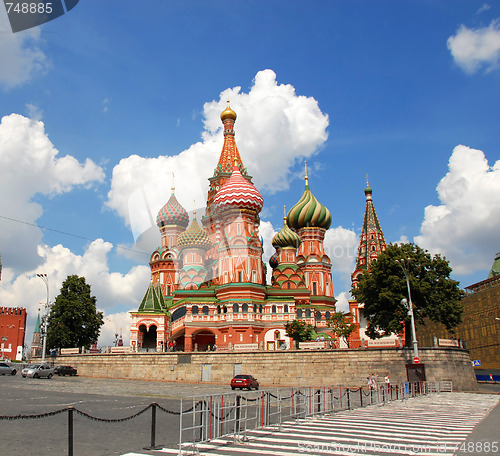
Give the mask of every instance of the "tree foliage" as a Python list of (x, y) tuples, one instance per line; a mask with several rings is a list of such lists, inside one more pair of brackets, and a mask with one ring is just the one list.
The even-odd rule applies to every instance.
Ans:
[[(371, 272), (361, 275), (358, 288), (353, 289), (352, 293), (359, 303), (364, 303), (364, 314), (368, 322), (366, 334), (371, 338), (377, 338), (394, 333), (399, 335), (410, 322), (408, 311), (400, 301), (404, 298), (408, 299), (407, 283), (403, 270), (396, 260), (409, 259), (409, 281), (414, 311), (415, 323), (424, 324), (424, 318), (441, 323), (449, 330), (453, 330), (461, 321), (463, 306), (460, 301), (465, 293), (459, 287), (457, 281), (450, 279), (451, 269), (447, 260), (438, 255), (432, 256), (427, 252), (413, 243), (396, 245), (390, 244), (387, 248), (371, 266)], [(408, 326), (406, 334), (410, 334)]]
[(100, 328), (103, 324), (103, 313), (96, 310), (96, 297), (91, 295), (91, 288), (86, 282), (84, 277), (79, 277), (75, 275), (67, 277), (61, 288), (60, 293), (56, 298), (48, 319), (47, 348), (56, 348), (89, 347), (97, 341), (100, 332)]
[(352, 333), (356, 329), (356, 325), (353, 321), (353, 315), (349, 312), (344, 313), (340, 311), (332, 313), (330, 317), (327, 321), (327, 325), (332, 329), (333, 334), (335, 334), (339, 339), (343, 339), (349, 349), (349, 338)]
[(285, 328), (286, 334), (296, 342), (298, 343), (304, 341), (311, 340), (314, 329), (312, 325), (300, 320), (294, 320), (285, 324)]

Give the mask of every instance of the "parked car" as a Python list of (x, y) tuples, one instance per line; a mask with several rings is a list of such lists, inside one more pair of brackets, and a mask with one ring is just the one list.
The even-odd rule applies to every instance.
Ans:
[(16, 375), (17, 371), (14, 367), (11, 366), (4, 362), (0, 362), (0, 374), (3, 375)]
[(257, 380), (251, 375), (243, 374), (235, 375), (231, 381), (231, 387), (233, 391), (237, 388), (243, 389), (244, 388), (250, 390), (253, 388), (257, 390), (259, 389), (259, 384)]
[(21, 372), (22, 377), (42, 378), (45, 377), (49, 379), (54, 375), (54, 368), (47, 364), (34, 364), (23, 369)]
[(56, 367), (54, 373), (60, 376), (70, 375), (71, 376), (76, 376), (77, 374), (77, 369), (71, 366), (63, 365)]

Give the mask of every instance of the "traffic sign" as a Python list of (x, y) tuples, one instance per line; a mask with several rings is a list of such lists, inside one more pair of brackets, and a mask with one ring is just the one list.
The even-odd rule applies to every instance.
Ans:
[(474, 367), (478, 367), (481, 366), (481, 361), (479, 360), (473, 360), (473, 365)]
[(418, 357), (414, 357), (413, 359), (413, 363), (416, 364), (420, 363), (420, 358)]

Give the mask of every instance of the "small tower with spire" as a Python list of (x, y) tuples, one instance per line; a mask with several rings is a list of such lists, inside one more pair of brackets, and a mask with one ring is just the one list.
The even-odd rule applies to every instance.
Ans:
[(364, 191), (366, 199), (366, 204), (362, 229), (360, 236), (360, 240), (356, 262), (356, 268), (351, 277), (352, 283), (352, 287), (356, 288), (361, 274), (370, 270), (370, 266), (387, 247), (383, 232), (381, 228), (379, 220), (374, 207), (372, 196), (372, 189), (369, 185), (367, 177), (367, 183)]
[(41, 327), (40, 308), (38, 311), (37, 319), (35, 324), (31, 346), (31, 358), (41, 357), (42, 351), (42, 340)]

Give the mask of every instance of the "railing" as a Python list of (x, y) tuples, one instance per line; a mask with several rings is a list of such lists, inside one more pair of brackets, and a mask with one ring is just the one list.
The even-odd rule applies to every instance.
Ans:
[(413, 383), (408, 382), (395, 386), (380, 385), (375, 388), (322, 387), (284, 388), (263, 391), (231, 393), (215, 395), (196, 396), (181, 400), (180, 409), (179, 454), (185, 451), (198, 451), (197, 444), (230, 435), (237, 443), (246, 440), (247, 431), (270, 426), (279, 430), (285, 421), (296, 421), (344, 410), (350, 410), (371, 405), (378, 405), (397, 400), (403, 400), (432, 393), (451, 392), (451, 382), (423, 382)]

